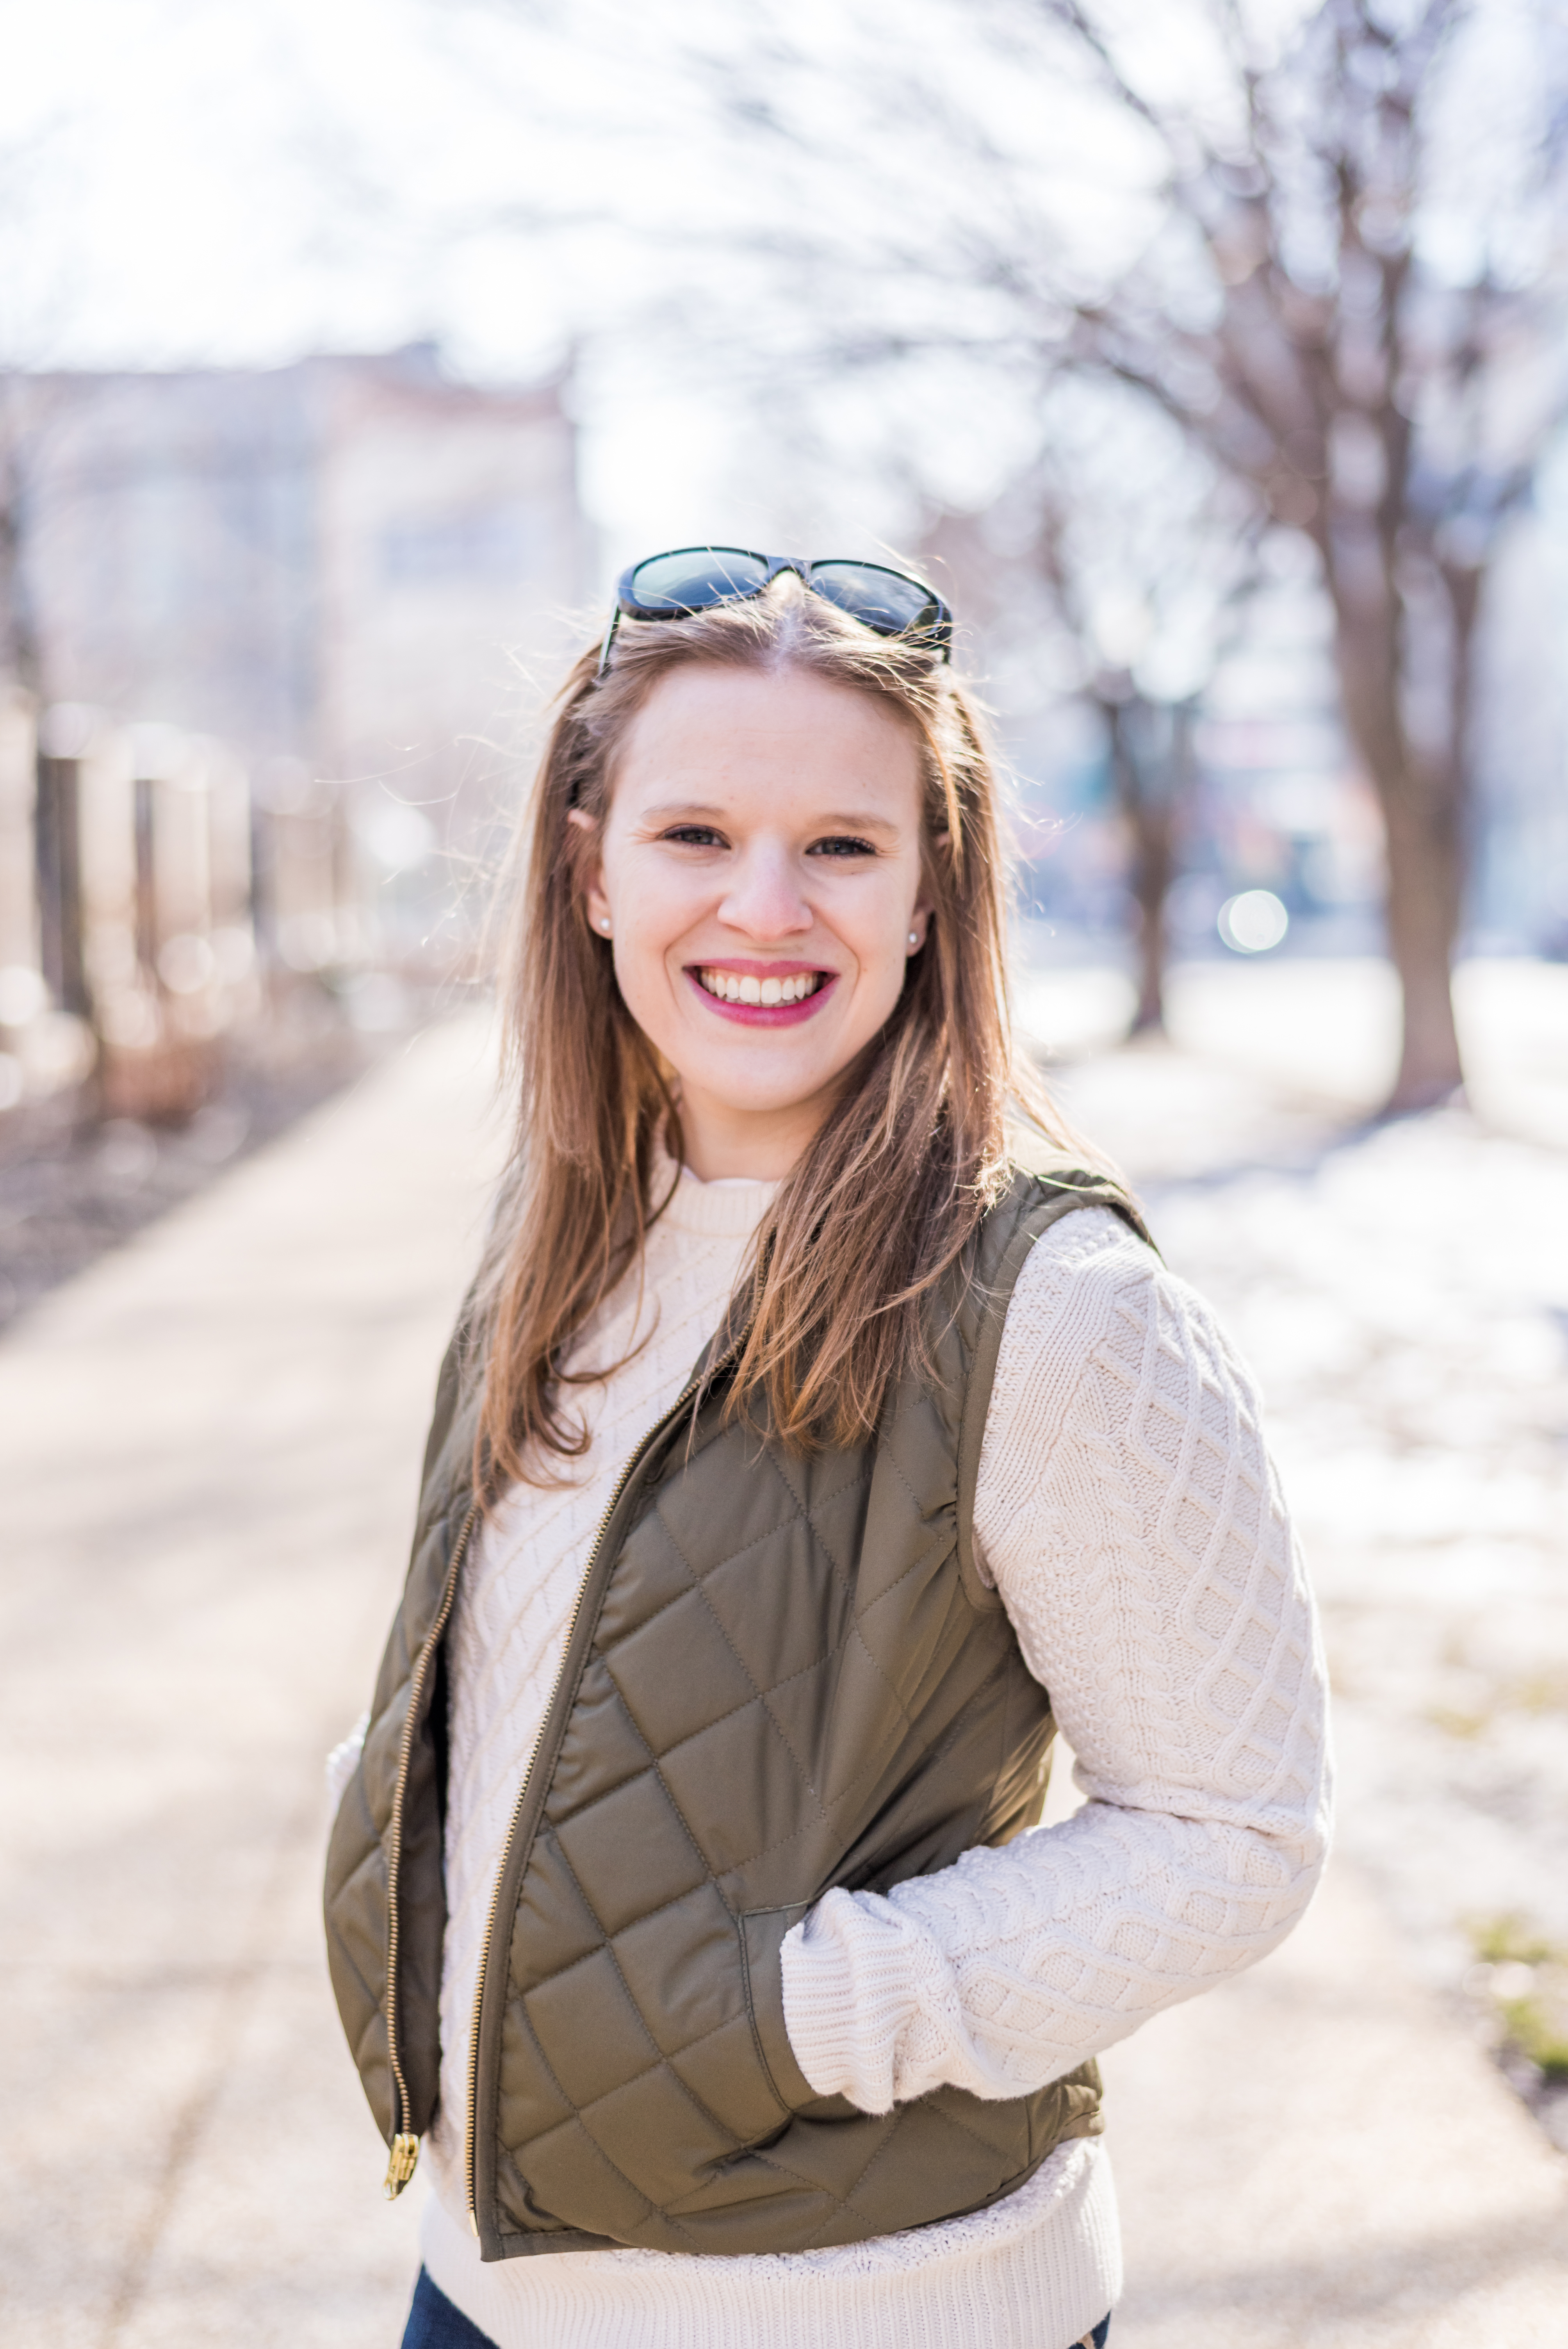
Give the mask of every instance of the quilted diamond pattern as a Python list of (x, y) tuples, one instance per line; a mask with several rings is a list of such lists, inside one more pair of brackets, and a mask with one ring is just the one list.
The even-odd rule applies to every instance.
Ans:
[[(831, 1885), (883, 1889), (1015, 1832), (1034, 1811), (1051, 1717), (1000, 1609), (976, 1601), (957, 1559), (959, 1433), (975, 1319), (950, 1318), (937, 1387), (896, 1394), (874, 1444), (801, 1459), (722, 1422), (717, 1400), (646, 1464), (618, 1546), (586, 1599), (575, 1682), (518, 1894), (509, 1950), (495, 2106), (480, 2128), (480, 2236), (488, 2257), (600, 2240), (679, 2251), (789, 2251), (859, 2240), (970, 2209), (1011, 2190), (1059, 2138), (1097, 2127), (1093, 2066), (1015, 2103), (985, 2103), (949, 2088), (878, 2118), (813, 2094), (793, 2063), (783, 2029), (776, 1951), (789, 1923)], [(1017, 1230), (1063, 1210), (1025, 1182), (987, 1229), (983, 1288)]]
[[(717, 1401), (645, 1462), (584, 1602), (531, 1840), (517, 1852), (487, 2012), (476, 2154), (481, 2247), (487, 2259), (612, 2243), (737, 2255), (851, 2243), (979, 2207), (1013, 2190), (1060, 2139), (1099, 2128), (1093, 2064), (1032, 2095), (996, 2104), (946, 2088), (878, 2117), (810, 2092), (784, 2030), (778, 1949), (790, 1922), (832, 1886), (884, 1889), (1016, 1833), (1037, 1808), (1052, 1721), (1000, 1608), (978, 1582), (959, 1539), (1009, 1287), (1035, 1232), (1091, 1196), (1020, 1178), (985, 1226), (972, 1278), (938, 1309), (937, 1380), (895, 1395), (872, 1444), (804, 1460), (721, 1422)], [(459, 1329), (442, 1371), (408, 1584), (383, 1661), (365, 1754), (338, 1815), (328, 1870), (327, 1924), (335, 1988), (368, 2098), (388, 2129), (387, 1840), (415, 1661), (435, 1619), (467, 1494), (466, 1339)], [(440, 1688), (430, 1673), (412, 1733), (399, 1894), (398, 2041), (419, 2130), (435, 2110), (442, 1925)], [(1253, 1503), (1194, 1464), (1184, 1539), (1212, 1544)], [(1269, 1735), (1216, 1655), (1212, 1701), (1261, 1744)], [(1148, 1441), (1166, 1441), (1152, 1391)]]

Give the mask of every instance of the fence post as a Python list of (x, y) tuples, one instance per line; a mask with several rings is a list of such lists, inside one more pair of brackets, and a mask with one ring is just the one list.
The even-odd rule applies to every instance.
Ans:
[(155, 781), (139, 766), (133, 776), (134, 922), (138, 967), (154, 990), (158, 981), (157, 965), (160, 940), (157, 885), (155, 827)]
[(77, 705), (63, 704), (46, 710), (39, 729), (36, 786), (35, 847), (42, 974), (59, 1009), (87, 1020), (91, 1018), (92, 1005), (85, 959), (80, 838), (80, 770), (92, 725), (91, 714)]

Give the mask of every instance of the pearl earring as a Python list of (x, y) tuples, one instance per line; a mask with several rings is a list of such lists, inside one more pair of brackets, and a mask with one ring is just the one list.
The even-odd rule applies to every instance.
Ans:
[(601, 927), (607, 934), (611, 931), (611, 920), (609, 916), (601, 916)]
[(912, 950), (915, 949), (919, 944), (918, 934), (913, 929), (909, 935), (909, 946)]

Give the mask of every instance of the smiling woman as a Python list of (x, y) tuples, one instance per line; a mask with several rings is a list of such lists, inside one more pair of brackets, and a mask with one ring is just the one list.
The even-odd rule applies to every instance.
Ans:
[(599, 852), (586, 881), (591, 919), (613, 940), (616, 983), (634, 1020), (677, 1075), (684, 1160), (700, 1178), (785, 1176), (828, 1114), (843, 1072), (891, 1019), (930, 916), (923, 867), (923, 793), (918, 738), (901, 712), (826, 677), (685, 663), (661, 678), (631, 722), (620, 751), (610, 804), (598, 824), (580, 807), (571, 818)]
[[(1301, 1914), (1324, 1850), (1323, 1685), (1310, 1610), (1249, 1381), (1199, 1299), (1166, 1273), (1117, 1184), (1068, 1160), (1044, 1177), (1008, 1158), (1004, 1114), (1034, 1119), (1041, 1164), (1067, 1142), (1007, 1047), (995, 780), (972, 710), (933, 631), (844, 610), (798, 568), (748, 556), (763, 578), (696, 611), (619, 605), (617, 626), (570, 677), (539, 777), (505, 994), (519, 1122), (488, 1254), (439, 1382), (408, 1581), (333, 1830), (326, 1917), (335, 1989), (399, 2192), (428, 2135), (435, 2188), (405, 2349), (681, 2349), (696, 2338), (745, 2349), (1057, 2349), (1105, 2341), (1120, 2265), (1094, 2056), (1152, 2013), (1264, 1954)], [(1036, 1830), (1057, 1719), (1089, 1799), (1072, 1819)]]
[[(542, 765), (505, 991), (521, 1111), (506, 1216), (480, 1287), (488, 1359), (481, 1427), (493, 1475), (511, 1479), (576, 1454), (583, 1433), (561, 1354), (636, 1259), (661, 1203), (651, 1175), (661, 1149), (699, 1177), (778, 1181), (756, 1247), (770, 1273), (751, 1301), (729, 1393), (732, 1413), (766, 1412), (789, 1441), (861, 1440), (874, 1428), (893, 1378), (926, 1357), (932, 1297), (1008, 1180), (1003, 1122), (1010, 1095), (1065, 1158), (1068, 1139), (1027, 1070), (1010, 1067), (1002, 973), (1002, 878), (995, 783), (972, 709), (930, 631), (875, 632), (787, 571), (764, 591), (674, 620), (622, 617), (610, 659), (574, 670)], [(802, 1009), (762, 1005), (761, 987), (791, 976), (815, 981)], [(704, 969), (723, 975), (722, 995), (703, 985)]]

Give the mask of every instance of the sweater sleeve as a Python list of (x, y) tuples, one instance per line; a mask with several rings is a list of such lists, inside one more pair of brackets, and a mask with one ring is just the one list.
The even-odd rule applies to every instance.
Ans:
[(1257, 1390), (1202, 1300), (1108, 1211), (1081, 1209), (1048, 1229), (1029, 1256), (1011, 1299), (985, 1426), (975, 1510), (976, 1547), (1074, 1754), (1085, 1805), (1070, 1818), (880, 1894), (830, 1891), (785, 1940), (784, 2013), (792, 2047), (811, 2086), (876, 2113), (948, 2084), (998, 2100), (1040, 2087), (1132, 2032), (1144, 2019), (1244, 1969), (1281, 1941), (1303, 1913), (1324, 1863), (1328, 1817), (1326, 1679), (1308, 1594), (1278, 1485), (1263, 1445)]

